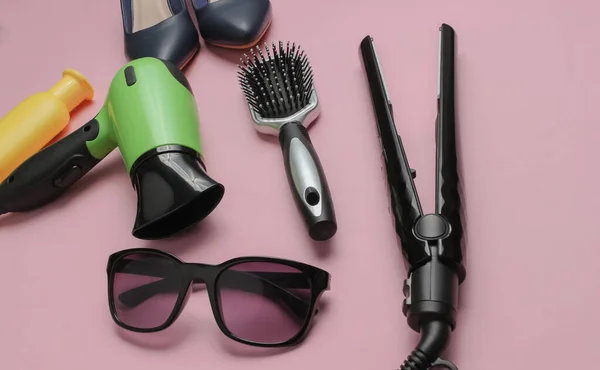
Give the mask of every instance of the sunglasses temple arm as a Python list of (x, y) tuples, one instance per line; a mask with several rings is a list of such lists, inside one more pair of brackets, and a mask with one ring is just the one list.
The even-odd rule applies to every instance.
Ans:
[[(221, 279), (219, 284), (221, 288), (229, 288), (233, 290), (239, 290), (251, 293), (263, 294), (277, 302), (281, 302), (293, 314), (295, 318), (302, 322), (306, 319), (311, 303), (310, 285), (303, 274), (299, 273), (279, 272), (262, 272), (242, 271), (228, 270), (222, 273), (228, 275), (235, 280), (228, 284), (228, 279)], [(308, 294), (304, 300), (288, 289), (306, 289)], [(255, 280), (249, 277), (256, 278), (262, 282), (264, 286), (257, 285)]]
[[(153, 263), (147, 263), (140, 261), (132, 261), (127, 264), (127, 273), (146, 276), (161, 277), (161, 280), (142, 285), (119, 294), (118, 299), (120, 303), (127, 307), (134, 307), (158, 294), (178, 292), (180, 288), (178, 275), (172, 271), (173, 266), (158, 266)], [(258, 278), (265, 283), (266, 293), (273, 298), (279, 298), (299, 319), (304, 319), (308, 308), (310, 299), (306, 301), (298, 297), (286, 289), (310, 289), (303, 274), (297, 273), (259, 272), (232, 271), (224, 272), (230, 274), (251, 274)], [(256, 284), (245, 276), (240, 279), (235, 276), (231, 276), (237, 279), (235, 284), (230, 284), (233, 289), (250, 292), (261, 293), (256, 288)], [(222, 281), (227, 283), (227, 278)], [(276, 283), (281, 283), (285, 288)]]
[(118, 301), (124, 306), (128, 308), (136, 307), (151, 298), (157, 295), (167, 293), (178, 293), (181, 287), (179, 279), (174, 279), (166, 277), (166, 278), (143, 285), (128, 290), (118, 295)]
[[(165, 279), (170, 278), (176, 278), (177, 276), (175, 269), (171, 263), (161, 265), (161, 262), (151, 262), (136, 260), (123, 259), (116, 264), (115, 270), (121, 273), (141, 275), (144, 276), (161, 278)], [(248, 271), (228, 270), (228, 272), (233, 272), (248, 273), (258, 277), (271, 283), (276, 283), (288, 289), (309, 289), (310, 285), (306, 277), (303, 273), (289, 272)]]

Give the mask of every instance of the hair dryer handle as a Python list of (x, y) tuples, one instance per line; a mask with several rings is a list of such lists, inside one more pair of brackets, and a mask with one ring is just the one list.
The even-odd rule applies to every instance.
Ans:
[(318, 156), (308, 135), (307, 128), (296, 122), (283, 124), (280, 130), (279, 137), (280, 144), (282, 148), (287, 178), (297, 206), (302, 214), (308, 229), (309, 235), (313, 240), (322, 241), (330, 239), (337, 232), (337, 224), (331, 195), (326, 177)]
[(94, 118), (83, 126), (59, 141), (42, 150), (26, 160), (0, 184), (0, 213), (17, 212), (23, 212), (32, 210), (48, 204), (57, 198), (88, 172), (98, 164), (102, 158), (96, 158), (89, 152), (86, 142), (94, 140), (98, 136), (100, 128), (98, 121)]

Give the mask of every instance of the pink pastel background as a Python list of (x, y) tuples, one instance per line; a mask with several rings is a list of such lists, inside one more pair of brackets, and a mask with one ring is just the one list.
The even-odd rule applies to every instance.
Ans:
[[(323, 111), (310, 133), (329, 177), (340, 227), (330, 245), (313, 246), (307, 236), (287, 187), (279, 145), (262, 139), (253, 128), (236, 79), (236, 60), (242, 53), (204, 47), (186, 73), (197, 97), (207, 164), (211, 175), (226, 186), (226, 196), (214, 213), (197, 230), (167, 241), (147, 242), (131, 237), (136, 199), (120, 157), (116, 150), (58, 202), (30, 214), (0, 216), (0, 290), (0, 370), (63, 369), (182, 369), (302, 370), (307, 369), (396, 370), (419, 339), (408, 327), (401, 311), (404, 267), (391, 220), (373, 113), (358, 48), (363, 36), (373, 35), (395, 108), (396, 117), (426, 210), (433, 207), (434, 135), (438, 26), (445, 21), (458, 32), (458, 99), (460, 147), (467, 219), (468, 277), (462, 288), (458, 326), (446, 356), (464, 370), (592, 368), (599, 359), (600, 295), (598, 190), (600, 147), (598, 114), (600, 66), (598, 7), (593, 1), (414, 1), (380, 0), (362, 1), (272, 0), (274, 21), (266, 40), (298, 41), (310, 56)], [(163, 333), (143, 336), (119, 331), (109, 317), (105, 267), (109, 253), (130, 247), (154, 247), (168, 250), (189, 261), (216, 263), (242, 255), (280, 256), (314, 264), (332, 272), (332, 290), (313, 330), (302, 345), (285, 352), (264, 351), (235, 344), (217, 330), (205, 292), (195, 293), (175, 326)], [(0, 116), (30, 94), (50, 87), (66, 68), (76, 68), (90, 79), (96, 91), (95, 101), (75, 112), (68, 133), (91, 119), (100, 108), (113, 75), (125, 62), (119, 1), (42, 0), (2, 1), (0, 8)]]

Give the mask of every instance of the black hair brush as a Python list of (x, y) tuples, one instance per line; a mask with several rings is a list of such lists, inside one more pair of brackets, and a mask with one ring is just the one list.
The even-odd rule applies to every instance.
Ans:
[(280, 41), (277, 46), (264, 43), (264, 51), (257, 47), (250, 49), (250, 57), (246, 54), (240, 60), (239, 82), (249, 107), (251, 116), (256, 128), (259, 132), (278, 137), (282, 149), (287, 178), (297, 206), (302, 214), (311, 238), (318, 241), (330, 239), (337, 232), (337, 224), (330, 190), (321, 163), (309, 137), (307, 129), (320, 113), (318, 98), (314, 87), (312, 69), (306, 56), (296, 44), (284, 43)]

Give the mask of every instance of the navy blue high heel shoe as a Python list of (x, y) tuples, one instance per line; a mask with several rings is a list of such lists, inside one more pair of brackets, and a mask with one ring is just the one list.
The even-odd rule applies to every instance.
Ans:
[(145, 57), (154, 57), (168, 61), (183, 69), (200, 48), (198, 33), (186, 6), (186, 0), (121, 0), (121, 7), (123, 20), (125, 52), (128, 58), (133, 59)]
[(240, 49), (254, 46), (263, 36), (271, 25), (272, 13), (270, 0), (191, 0), (198, 23), (199, 31), (204, 41), (220, 47)]

